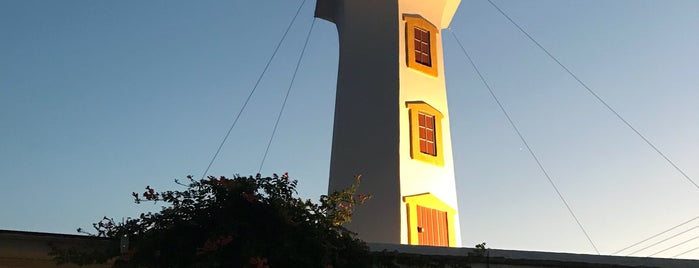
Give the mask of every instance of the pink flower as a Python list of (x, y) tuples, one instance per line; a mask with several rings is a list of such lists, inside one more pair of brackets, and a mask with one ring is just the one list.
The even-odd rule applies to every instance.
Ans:
[(372, 197), (370, 195), (362, 194), (357, 194), (357, 198), (358, 198), (360, 204), (364, 203), (364, 202), (370, 198)]
[(250, 264), (255, 265), (254, 267), (259, 268), (269, 268), (269, 266), (267, 262), (267, 259), (265, 258), (254, 257), (254, 258), (251, 257), (249, 261)]
[(243, 198), (249, 202), (253, 202), (257, 200), (257, 198), (254, 194), (250, 194), (243, 192), (241, 195)]

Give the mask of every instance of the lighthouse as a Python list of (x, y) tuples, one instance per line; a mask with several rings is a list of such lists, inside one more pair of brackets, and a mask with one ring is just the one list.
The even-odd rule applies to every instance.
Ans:
[(317, 0), (315, 16), (334, 23), (337, 28), (339, 39), (339, 60), (330, 170), (329, 191), (344, 189), (354, 183), (354, 175), (361, 174), (362, 179), (359, 191), (374, 197), (356, 212), (347, 227), (368, 242), (458, 247), (461, 243), (444, 71), (441, 29), (447, 28), (461, 0)]

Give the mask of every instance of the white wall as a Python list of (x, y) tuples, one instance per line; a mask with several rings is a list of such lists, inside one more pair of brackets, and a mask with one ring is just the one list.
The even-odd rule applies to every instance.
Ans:
[[(420, 14), (438, 27), (447, 27), (460, 0), (436, 0), (427, 2), (416, 0), (318, 0), (319, 16), (334, 22), (338, 28), (340, 48), (330, 173), (329, 191), (346, 188), (354, 182), (354, 175), (363, 174), (360, 192), (373, 195), (372, 199), (356, 211), (352, 222), (346, 226), (357, 233), (368, 242), (407, 243), (407, 225), (406, 208), (402, 200), (403, 196), (430, 192), (453, 208), (457, 209), (452, 156), (450, 130), (444, 75), (443, 57), (441, 41), (437, 42), (439, 77), (433, 77), (405, 67), (405, 24), (401, 14)], [(444, 154), (444, 167), (439, 167), (410, 159), (410, 131), (405, 101), (424, 101), (443, 112), (440, 154)], [(454, 215), (457, 245), (461, 244), (458, 215)]]
[(400, 204), (398, 142), (399, 129), (398, 120), (398, 71), (395, 64), (398, 60), (398, 27), (394, 19), (397, 12), (397, 0), (378, 1), (370, 0), (337, 1), (335, 21), (339, 32), (340, 53), (331, 160), (329, 190), (343, 189), (354, 183), (354, 174), (363, 174), (359, 192), (373, 195), (372, 199), (356, 211), (352, 222), (346, 226), (356, 232), (363, 240), (400, 243)]
[[(399, 0), (399, 15), (396, 19), (400, 26), (399, 53), (400, 85), (401, 89), (399, 99), (400, 107), (400, 153), (401, 195), (406, 196), (430, 192), (454, 209), (458, 211), (451, 142), (450, 119), (448, 109), (444, 71), (442, 37), (441, 33), (437, 35), (437, 45), (438, 76), (434, 77), (414, 69), (408, 68), (406, 63), (405, 24), (401, 14), (418, 14), (432, 23), (440, 29), (447, 27), (458, 5), (459, 1), (436, 0), (427, 5), (425, 1), (415, 0)], [(444, 156), (444, 166), (440, 167), (411, 159), (410, 152), (409, 113), (404, 103), (408, 101), (424, 101), (440, 111), (444, 116), (441, 122), (442, 126), (442, 132), (439, 136), (442, 140), (442, 148), (438, 148)], [(401, 229), (402, 236), (401, 243), (407, 245), (407, 207), (403, 205), (401, 211), (402, 224)], [(457, 246), (461, 246), (461, 239), (458, 213), (455, 217), (455, 234)], [(445, 13), (445, 8), (453, 7)]]

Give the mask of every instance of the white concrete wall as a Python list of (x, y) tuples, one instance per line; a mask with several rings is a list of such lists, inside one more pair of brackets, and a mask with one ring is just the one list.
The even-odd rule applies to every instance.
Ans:
[[(396, 20), (399, 25), (399, 53), (400, 85), (401, 89), (399, 97), (400, 109), (400, 156), (401, 196), (406, 196), (430, 192), (454, 209), (458, 211), (450, 131), (450, 118), (448, 109), (444, 71), (442, 37), (441, 32), (437, 36), (437, 48), (437, 55), (438, 71), (437, 78), (408, 67), (406, 62), (405, 23), (401, 14), (418, 14), (439, 28), (447, 27), (459, 1), (436, 0), (427, 5), (425, 1), (415, 0), (399, 0), (399, 15)], [(423, 101), (440, 111), (444, 116), (441, 122), (442, 126), (442, 133), (437, 137), (442, 139), (442, 148), (438, 148), (438, 152), (444, 155), (444, 166), (442, 167), (410, 159), (410, 125), (408, 109), (404, 106), (406, 101)], [(403, 204), (401, 211), (401, 219), (403, 219), (401, 226), (401, 244), (408, 244), (407, 209)], [(459, 225), (459, 217), (458, 212), (455, 216), (455, 234), (457, 246), (461, 246), (461, 237)], [(453, 11), (449, 10), (445, 12), (445, 7), (454, 7)], [(449, 18), (444, 22), (443, 18)]]
[(84, 236), (57, 234), (27, 232), (11, 231), (4, 231), (0, 230), (0, 268), (34, 268), (53, 267), (70, 268), (79, 267), (88, 268), (111, 267), (111, 263), (100, 265), (90, 265), (80, 266), (72, 264), (66, 264), (58, 265), (54, 262), (53, 257), (48, 254), (51, 250), (49, 243), (68, 248), (89, 248), (93, 247), (106, 246), (108, 241), (98, 238)]
[[(585, 267), (590, 268), (599, 267), (603, 268), (642, 267), (687, 268), (699, 267), (699, 260), (617, 256), (582, 254), (550, 252), (525, 251), (515, 250), (487, 249), (488, 258), (468, 258), (469, 254), (476, 254), (476, 250), (472, 248), (453, 248), (422, 246), (383, 244), (369, 243), (370, 250), (374, 252), (380, 252), (384, 251), (420, 255), (430, 259), (436, 259), (438, 265), (440, 256), (452, 263), (456, 260), (458, 264), (472, 267), (507, 268), (524, 267), (533, 268), (538, 267), (545, 268), (559, 267), (563, 268), (574, 267)], [(403, 267), (416, 267), (408, 265)]]
[(340, 52), (331, 160), (329, 190), (343, 189), (353, 183), (355, 174), (363, 174), (359, 192), (374, 195), (371, 200), (357, 210), (348, 228), (358, 233), (361, 238), (367, 241), (377, 241), (393, 243), (400, 243), (400, 203), (398, 141), (399, 134), (398, 113), (398, 69), (396, 65), (398, 61), (398, 25), (394, 22), (398, 12), (397, 0), (349, 0), (337, 2), (335, 20), (339, 35)]
[[(318, 0), (316, 15), (335, 23), (338, 29), (340, 50), (331, 160), (329, 191), (346, 188), (354, 182), (354, 175), (363, 174), (360, 192), (373, 195), (372, 199), (356, 211), (352, 221), (347, 227), (358, 233), (361, 238), (369, 242), (407, 243), (407, 226), (406, 207), (402, 200), (403, 196), (430, 192), (453, 208), (457, 209), (451, 146), (450, 128), (445, 85), (441, 36), (438, 35), (437, 52), (439, 75), (435, 77), (407, 68), (405, 56), (405, 23), (402, 18), (402, 14), (420, 14), (438, 27), (447, 27), (460, 0)], [(440, 154), (444, 155), (444, 166), (440, 167), (410, 159), (410, 131), (405, 101), (424, 101), (443, 112)], [(457, 246), (461, 244), (458, 222), (458, 215), (454, 215)]]

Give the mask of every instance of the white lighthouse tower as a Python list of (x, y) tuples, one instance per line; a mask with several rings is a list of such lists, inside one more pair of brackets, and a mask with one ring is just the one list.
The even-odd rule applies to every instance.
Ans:
[(443, 61), (441, 30), (448, 26), (461, 0), (317, 0), (315, 16), (335, 23), (339, 34), (339, 64), (329, 185), (329, 191), (346, 188), (354, 181), (354, 175), (363, 174), (360, 192), (373, 195), (372, 199), (356, 212), (347, 227), (367, 242), (375, 242), (460, 247), (460, 235)]

